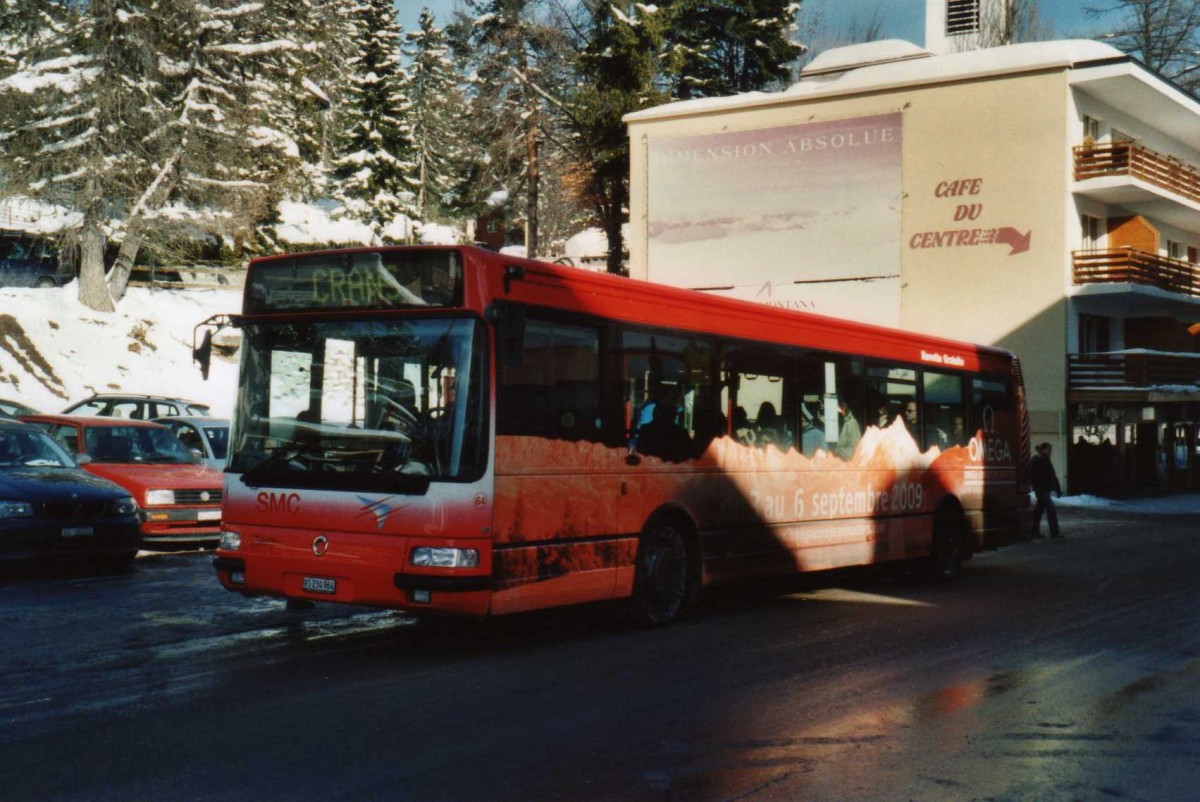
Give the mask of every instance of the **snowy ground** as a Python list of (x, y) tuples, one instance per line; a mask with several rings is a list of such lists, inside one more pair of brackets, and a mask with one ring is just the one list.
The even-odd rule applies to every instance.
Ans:
[(115, 314), (97, 313), (79, 304), (75, 281), (62, 288), (50, 289), (0, 288), (0, 398), (18, 401), (44, 412), (59, 412), (69, 404), (97, 392), (126, 392), (177, 396), (210, 404), (214, 415), (226, 416), (232, 411), (236, 385), (236, 362), (215, 357), (208, 381), (204, 381), (191, 359), (193, 327), (213, 314), (237, 312), (241, 301), (240, 290), (220, 289), (173, 290), (130, 288)]
[(1066, 496), (1054, 501), (1059, 508), (1085, 508), (1132, 512), (1143, 514), (1173, 514), (1200, 513), (1200, 494), (1179, 494), (1175, 495), (1153, 498), (1112, 500), (1089, 495)]

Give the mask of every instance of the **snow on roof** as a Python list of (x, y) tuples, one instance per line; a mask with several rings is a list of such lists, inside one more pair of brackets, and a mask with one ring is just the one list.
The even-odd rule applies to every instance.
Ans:
[(843, 71), (869, 65), (918, 58), (933, 57), (932, 53), (912, 43), (897, 39), (888, 39), (833, 48), (819, 54), (801, 70), (802, 77), (818, 74)]
[[(1088, 40), (1063, 40), (1020, 44), (922, 58), (912, 57), (917, 47), (912, 45), (907, 60), (875, 63), (838, 73), (800, 80), (782, 93), (754, 92), (719, 98), (705, 98), (675, 102), (625, 115), (625, 122), (637, 122), (734, 109), (787, 103), (799, 100), (883, 90), (1052, 69), (1072, 69), (1129, 58), (1111, 45)], [(886, 50), (897, 54), (904, 49), (892, 43)], [(834, 56), (829, 63), (839, 63), (845, 56)]]

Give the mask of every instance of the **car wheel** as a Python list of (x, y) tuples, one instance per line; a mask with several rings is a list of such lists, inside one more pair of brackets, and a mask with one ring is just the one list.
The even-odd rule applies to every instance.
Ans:
[(644, 532), (639, 542), (631, 610), (633, 619), (642, 625), (663, 626), (670, 623), (680, 612), (688, 599), (690, 588), (689, 556), (686, 543), (677, 523), (664, 519), (654, 524)]
[(52, 278), (45, 276), (37, 278), (34, 284), (35, 288), (52, 288), (58, 286), (57, 282)]

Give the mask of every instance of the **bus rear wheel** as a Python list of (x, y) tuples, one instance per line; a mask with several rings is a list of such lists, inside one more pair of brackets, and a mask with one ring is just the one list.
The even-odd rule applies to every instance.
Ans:
[(639, 542), (631, 610), (634, 620), (642, 625), (661, 626), (668, 624), (679, 614), (688, 599), (690, 588), (689, 557), (686, 542), (677, 524), (670, 521), (661, 521), (654, 524), (643, 533)]

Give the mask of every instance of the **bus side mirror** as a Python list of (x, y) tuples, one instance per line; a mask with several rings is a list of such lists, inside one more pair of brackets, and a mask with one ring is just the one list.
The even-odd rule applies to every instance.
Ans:
[[(240, 327), (240, 317), (224, 314), (216, 314), (196, 325), (193, 330), (193, 360), (199, 364), (203, 378), (207, 381), (209, 373), (213, 348), (213, 338), (216, 333), (228, 327)], [(200, 346), (196, 345), (197, 333), (204, 328), (204, 333)]]
[(202, 376), (204, 380), (208, 379), (210, 368), (213, 343), (213, 334), (212, 330), (206, 330), (201, 345), (193, 350), (193, 360), (199, 363)]

